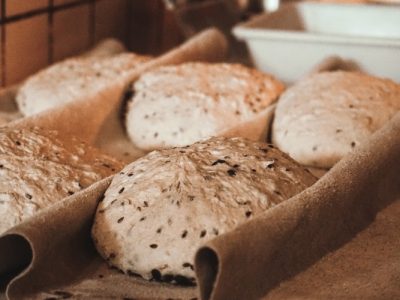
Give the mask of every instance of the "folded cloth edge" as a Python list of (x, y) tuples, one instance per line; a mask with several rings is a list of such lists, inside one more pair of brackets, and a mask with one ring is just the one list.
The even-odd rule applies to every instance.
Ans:
[[(336, 166), (314, 185), (303, 192), (234, 230), (211, 241), (197, 252), (195, 260), (201, 299), (256, 299), (264, 296), (280, 282), (305, 269), (328, 253), (340, 247), (372, 222), (376, 214), (400, 193), (400, 180), (398, 176), (398, 167), (400, 163), (400, 111), (365, 144), (339, 162)], [(240, 265), (241, 272), (236, 272)]]
[[(63, 227), (68, 226), (67, 234), (71, 236), (76, 235), (75, 239), (79, 239), (80, 232), (85, 229), (84, 223), (91, 225), (91, 219), (87, 221), (87, 217), (94, 215), (86, 211), (94, 212), (97, 205), (97, 201), (105, 191), (112, 180), (112, 175), (100, 181), (95, 183), (86, 189), (69, 197), (42, 211), (32, 218), (11, 229), (0, 237), (0, 242), (12, 236), (18, 236), (26, 242), (15, 242), (11, 241), (9, 245), (13, 251), (8, 253), (9, 257), (3, 256), (0, 257), (0, 261), (6, 261), (15, 262), (15, 265), (7, 265), (11, 271), (20, 270), (19, 274), (12, 278), (7, 287), (6, 292), (7, 298), (13, 298), (12, 295), (23, 287), (24, 293), (28, 295), (35, 291), (40, 290), (40, 286), (30, 285), (30, 277), (35, 276), (35, 273), (40, 273), (42, 277), (47, 276), (46, 284), (53, 279), (52, 273), (55, 267), (47, 264), (48, 257), (59, 255), (52, 250), (43, 238), (35, 238), (41, 235), (42, 228), (46, 225), (46, 231), (50, 236), (52, 244), (61, 244), (65, 238), (57, 233), (63, 232)], [(63, 215), (60, 212), (69, 206), (76, 206), (81, 209), (75, 213), (84, 216), (80, 219), (75, 216), (63, 216), (63, 218), (52, 218), (53, 222), (47, 223), (49, 216), (53, 216)], [(23, 265), (19, 259), (21, 252), (25, 254)], [(30, 251), (31, 255), (30, 260), (28, 260), (26, 254)], [(91, 254), (91, 248), (87, 254), (85, 250), (81, 255)], [(74, 223), (68, 222), (70, 218)], [(92, 198), (92, 194), (98, 195)], [(64, 251), (68, 251), (67, 245)], [(63, 271), (62, 265), (60, 270)], [(8, 271), (3, 269), (2, 272)], [(35, 224), (35, 226), (30, 225)]]

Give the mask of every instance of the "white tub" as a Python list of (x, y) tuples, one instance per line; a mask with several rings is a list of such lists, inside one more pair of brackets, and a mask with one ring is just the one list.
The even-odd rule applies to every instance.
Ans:
[(275, 12), (258, 16), (246, 23), (240, 24), (233, 29), (234, 36), (247, 42), (250, 53), (255, 64), (259, 69), (273, 74), (282, 80), (288, 83), (294, 82), (305, 74), (316, 64), (328, 56), (339, 56), (344, 59), (353, 61), (364, 71), (382, 77), (388, 77), (400, 83), (400, 6), (363, 5), (353, 4), (298, 3), (285, 5)]

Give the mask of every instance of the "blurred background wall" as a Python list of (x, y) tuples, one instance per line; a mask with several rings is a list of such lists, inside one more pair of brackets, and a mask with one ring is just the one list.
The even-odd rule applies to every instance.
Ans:
[[(160, 0), (0, 0), (0, 86), (11, 85), (19, 82), (31, 74), (47, 65), (85, 50), (100, 40), (107, 37), (115, 37), (123, 41), (131, 50), (142, 53), (156, 54), (178, 43), (181, 39), (172, 29), (173, 19), (164, 8), (164, 2)], [(165, 35), (164, 31), (170, 30), (170, 34)]]

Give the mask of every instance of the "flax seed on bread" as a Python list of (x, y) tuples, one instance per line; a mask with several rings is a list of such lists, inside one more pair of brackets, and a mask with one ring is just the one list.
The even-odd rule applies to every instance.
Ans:
[(273, 143), (300, 163), (311, 167), (330, 168), (344, 156), (369, 138), (371, 134), (384, 125), (400, 108), (400, 85), (388, 79), (383, 79), (356, 72), (337, 71), (319, 73), (302, 80), (284, 92), (277, 105), (273, 126), (272, 135)]
[(66, 197), (75, 193), (97, 181), (118, 171), (122, 166), (119, 162), (103, 154), (99, 151), (75, 139), (68, 139), (68, 142), (61, 141), (57, 132), (41, 130), (37, 128), (31, 129), (22, 129), (0, 128), (0, 234), (35, 214), (39, 211)]
[(133, 143), (139, 148), (146, 150), (162, 149), (168, 147), (189, 145), (197, 141), (206, 139), (252, 118), (272, 104), (278, 97), (284, 88), (283, 84), (271, 76), (250, 68), (237, 64), (187, 63), (175, 66), (165, 66), (144, 74), (131, 87), (132, 93), (131, 100), (128, 105), (126, 116), (126, 126), (128, 135)]
[(185, 147), (155, 151), (125, 167), (120, 173), (115, 176), (103, 199), (98, 206), (92, 231), (92, 235), (97, 249), (104, 259), (127, 274), (137, 274), (148, 280), (152, 279), (182, 284), (194, 284), (194, 256), (196, 249), (212, 238), (232, 230), (239, 225), (300, 192), (315, 182), (315, 177), (285, 154), (268, 144), (252, 142), (242, 138), (221, 138), (214, 138)]
[(24, 115), (29, 116), (54, 107), (76, 100), (95, 95), (100, 91), (108, 86), (111, 82), (120, 80), (138, 65), (147, 61), (149, 57), (137, 55), (132, 53), (122, 53), (117, 55), (101, 57), (94, 56), (71, 58), (55, 64), (29, 77), (21, 86), (17, 94), (16, 99), (19, 109)]

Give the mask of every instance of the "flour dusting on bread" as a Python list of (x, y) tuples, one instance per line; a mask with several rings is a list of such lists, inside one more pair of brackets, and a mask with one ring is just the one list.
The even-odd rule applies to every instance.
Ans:
[(149, 57), (137, 55), (132, 53), (124, 53), (108, 57), (97, 57), (71, 58), (55, 64), (29, 77), (23, 84), (19, 90), (16, 99), (20, 111), (25, 115), (29, 116), (54, 107), (76, 100), (95, 95), (105, 88), (110, 85), (110, 82), (122, 80), (127, 75), (137, 66), (149, 60)]
[(132, 142), (141, 149), (147, 150), (160, 149), (173, 146), (182, 146), (191, 144), (197, 141), (209, 138), (252, 118), (276, 101), (279, 95), (284, 89), (283, 84), (271, 76), (250, 68), (237, 64), (186, 63), (181, 65), (162, 67), (144, 74), (132, 85), (133, 97), (127, 108), (126, 120), (127, 132)]
[(314, 167), (329, 168), (359, 145), (363, 143), (377, 130), (393, 117), (400, 109), (400, 85), (388, 79), (383, 79), (360, 73), (354, 72), (337, 71), (316, 74), (300, 81), (283, 93), (277, 105), (273, 127), (272, 137), (274, 144), (302, 164)]
[(0, 234), (35, 214), (42, 209), (85, 188), (93, 183), (118, 171), (122, 166), (119, 162), (103, 154), (97, 150), (76, 139), (69, 139), (65, 142), (61, 142), (57, 133), (53, 131), (44, 131), (37, 128), (31, 129), (18, 129), (0, 128)]

